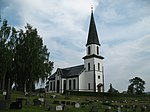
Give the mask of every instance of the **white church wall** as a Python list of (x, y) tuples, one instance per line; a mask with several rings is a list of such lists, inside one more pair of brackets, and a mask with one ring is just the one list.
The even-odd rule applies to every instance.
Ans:
[[(99, 55), (100, 55), (100, 46), (95, 44), (91, 44), (87, 46), (86, 53), (87, 55), (94, 54)], [(91, 53), (89, 54), (88, 51), (88, 47), (90, 47), (90, 49)], [(98, 54), (97, 53), (97, 46), (98, 48)]]
[(84, 91), (86, 88), (86, 86), (85, 81), (86, 83), (85, 76), (85, 71), (83, 71), (79, 76), (79, 91)]
[[(68, 78), (66, 80), (67, 81), (67, 88), (66, 88), (67, 90), (78, 90), (78, 77)], [(71, 81), (71, 85), (69, 84), (69, 81)], [(74, 81), (75, 81), (75, 88), (74, 88)], [(70, 87), (71, 86), (71, 87)]]
[(49, 87), (48, 92), (51, 93), (55, 92), (54, 85), (55, 80), (50, 80), (49, 83)]

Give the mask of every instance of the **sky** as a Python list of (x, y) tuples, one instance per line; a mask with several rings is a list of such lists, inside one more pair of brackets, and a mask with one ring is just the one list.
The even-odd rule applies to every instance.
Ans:
[(150, 91), (150, 27), (150, 0), (0, 0), (0, 14), (3, 19), (7, 19), (9, 24), (19, 29), (23, 29), (27, 22), (37, 29), (39, 34), (43, 39), (45, 45), (47, 46), (50, 53), (50, 58), (54, 63), (54, 68), (53, 73), (58, 68), (64, 68), (85, 63), (82, 57), (86, 54), (85, 52), (88, 32), (91, 12), (91, 6), (95, 7), (94, 8), (94, 16), (96, 24), (98, 34), (101, 45), (100, 51), (101, 55), (105, 57), (104, 61), (105, 83), (105, 91), (109, 90), (109, 84), (112, 83), (113, 87), (121, 92), (127, 90), (129, 84), (129, 79), (136, 77), (142, 78), (146, 83), (145, 87), (145, 91)]

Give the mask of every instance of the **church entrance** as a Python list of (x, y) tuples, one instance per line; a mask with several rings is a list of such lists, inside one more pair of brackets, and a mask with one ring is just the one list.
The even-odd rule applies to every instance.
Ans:
[(103, 84), (99, 83), (97, 86), (98, 92), (102, 92), (102, 90)]
[(57, 93), (59, 93), (60, 83), (59, 79), (58, 81), (57, 79)]

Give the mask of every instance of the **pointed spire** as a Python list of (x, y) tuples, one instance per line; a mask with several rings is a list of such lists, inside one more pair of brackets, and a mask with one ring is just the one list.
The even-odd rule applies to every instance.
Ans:
[(95, 23), (94, 19), (93, 10), (93, 5), (91, 8), (91, 17), (89, 29), (88, 38), (86, 46), (91, 44), (95, 44), (100, 45), (97, 32)]

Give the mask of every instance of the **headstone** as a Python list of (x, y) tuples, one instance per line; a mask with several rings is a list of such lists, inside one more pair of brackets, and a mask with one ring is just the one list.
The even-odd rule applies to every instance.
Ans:
[(59, 101), (53, 101), (54, 104), (59, 104)]
[(120, 105), (119, 107), (118, 105), (117, 112), (121, 112), (121, 110)]
[(80, 108), (80, 104), (79, 103), (75, 103), (75, 108)]
[(16, 101), (18, 102), (12, 102), (10, 105), (10, 109), (21, 109), (22, 107), (22, 102), (20, 101)]
[(61, 104), (65, 105), (66, 102), (65, 101), (61, 101)]
[(69, 100), (68, 102), (67, 100), (66, 105), (70, 105), (71, 104)]
[(58, 105), (57, 107), (56, 105), (56, 111), (63, 110), (63, 106), (62, 105)]
[(39, 101), (44, 102), (44, 98), (38, 98)]
[(51, 95), (51, 98), (56, 98), (56, 95)]
[(105, 111), (106, 112), (110, 112), (111, 108), (110, 106), (106, 106)]
[(5, 91), (3, 91), (3, 96), (5, 96), (7, 92)]

